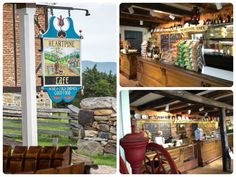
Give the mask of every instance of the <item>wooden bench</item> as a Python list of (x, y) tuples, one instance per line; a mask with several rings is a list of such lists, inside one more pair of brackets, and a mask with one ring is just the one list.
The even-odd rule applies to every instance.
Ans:
[(84, 174), (84, 163), (78, 163), (80, 164), (69, 165), (61, 167), (53, 168), (44, 169), (28, 172), (22, 172), (22, 174), (34, 174), (32, 173), (37, 174)]
[(83, 162), (76, 164), (70, 165), (71, 161), (72, 151), (70, 146), (63, 146), (56, 149), (56, 147), (50, 146), (43, 147), (39, 146), (33, 146), (29, 147), (29, 149), (25, 146), (16, 146), (11, 155), (11, 146), (5, 145), (3, 147), (3, 169), (4, 173), (17, 174), (82, 174), (86, 173), (85, 163)]

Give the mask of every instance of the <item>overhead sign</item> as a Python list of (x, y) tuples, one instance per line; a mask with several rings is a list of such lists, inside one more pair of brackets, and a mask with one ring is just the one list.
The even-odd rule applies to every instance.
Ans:
[[(81, 36), (76, 33), (74, 29), (73, 21), (70, 17), (64, 18), (61, 16), (58, 18), (53, 15), (50, 19), (49, 27), (47, 31), (42, 35), (43, 41), (43, 53), (42, 57), (43, 71), (43, 80), (44, 90), (47, 91), (52, 101), (58, 103), (62, 101), (71, 102), (77, 94), (77, 92), (81, 90), (82, 82), (81, 67), (80, 44)], [(67, 25), (64, 24), (67, 22)]]

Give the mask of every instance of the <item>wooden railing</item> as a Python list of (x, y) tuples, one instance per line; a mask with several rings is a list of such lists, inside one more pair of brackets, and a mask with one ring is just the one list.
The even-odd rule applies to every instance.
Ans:
[[(50, 109), (37, 109), (38, 129), (38, 134), (43, 134), (52, 135), (56, 137), (59, 136), (65, 136), (69, 138), (78, 139), (79, 137), (79, 131), (81, 127), (78, 122), (78, 112), (75, 112), (67, 108), (54, 108)], [(22, 137), (21, 133), (22, 129), (21, 123), (22, 121), (22, 117), (21, 108), (17, 107), (12, 107), (3, 105), (3, 134), (5, 137), (12, 138), (20, 138)], [(19, 132), (17, 133), (8, 133), (9, 131), (7, 130), (11, 130), (11, 132)], [(46, 129), (42, 127), (44, 127), (49, 127)]]

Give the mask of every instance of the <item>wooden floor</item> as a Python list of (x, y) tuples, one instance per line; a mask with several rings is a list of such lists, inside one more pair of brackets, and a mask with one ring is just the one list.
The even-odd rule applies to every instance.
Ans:
[(219, 159), (211, 163), (204, 167), (198, 167), (194, 169), (187, 171), (186, 174), (228, 174), (230, 173), (223, 172), (222, 167), (222, 158)]
[(138, 81), (136, 80), (130, 80), (120, 73), (120, 85), (123, 87), (138, 87)]

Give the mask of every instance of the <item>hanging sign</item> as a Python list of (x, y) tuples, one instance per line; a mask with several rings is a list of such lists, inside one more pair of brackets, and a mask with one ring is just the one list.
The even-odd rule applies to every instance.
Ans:
[(43, 41), (43, 53), (42, 57), (43, 75), (43, 80), (44, 90), (47, 91), (52, 101), (58, 103), (62, 101), (71, 102), (77, 94), (77, 92), (81, 90), (82, 82), (82, 77), (81, 72), (82, 68), (81, 65), (80, 48), (80, 44), (81, 36), (76, 33), (74, 29), (73, 21), (70, 17), (64, 18), (62, 16), (58, 17), (52, 16), (49, 21), (49, 27), (47, 31), (42, 35)]

